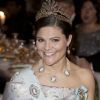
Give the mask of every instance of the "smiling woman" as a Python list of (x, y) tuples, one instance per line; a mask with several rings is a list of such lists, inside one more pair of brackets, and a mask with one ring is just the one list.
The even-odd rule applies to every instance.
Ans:
[(73, 34), (71, 33), (73, 33), (71, 29), (70, 16), (61, 9), (54, 0), (45, 0), (47, 1), (43, 2), (42, 7), (37, 14), (35, 27), (36, 31), (35, 30), (36, 43), (37, 51), (41, 58), (40, 59), (37, 63), (38, 64), (33, 65), (33, 68), (26, 68), (21, 71), (16, 73), (12, 78), (10, 82), (6, 86), (3, 98), (3, 100), (30, 100), (28, 99), (35, 100), (84, 100), (94, 100), (94, 87), (95, 89), (93, 75), (91, 70), (84, 68), (78, 66), (73, 63), (66, 57), (67, 49), (70, 46)]
[(62, 30), (58, 27), (54, 26), (56, 27), (45, 27), (40, 29), (37, 34), (37, 38), (36, 43), (38, 50), (39, 53), (45, 64), (46, 63), (47, 65), (51, 65), (59, 60), (64, 56), (66, 55), (66, 51), (67, 45), (68, 47), (71, 40), (71, 35), (70, 38), (66, 40), (66, 37), (62, 34)]

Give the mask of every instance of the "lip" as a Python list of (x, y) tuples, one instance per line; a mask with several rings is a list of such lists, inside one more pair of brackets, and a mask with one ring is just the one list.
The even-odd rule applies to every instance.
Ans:
[(82, 17), (86, 20), (90, 17), (87, 16)]

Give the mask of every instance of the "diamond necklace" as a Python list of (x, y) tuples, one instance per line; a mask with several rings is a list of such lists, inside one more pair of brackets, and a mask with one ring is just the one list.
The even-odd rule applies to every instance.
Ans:
[[(57, 76), (55, 75), (52, 76), (51, 75), (49, 80), (53, 83), (55, 83), (57, 80)], [(70, 72), (65, 68), (63, 72), (66, 77), (69, 77), (70, 76)], [(45, 71), (45, 67), (43, 66), (39, 68), (39, 72), (41, 73)], [(69, 62), (67, 58), (67, 62), (68, 64), (67, 65), (69, 66), (69, 63), (68, 62)]]

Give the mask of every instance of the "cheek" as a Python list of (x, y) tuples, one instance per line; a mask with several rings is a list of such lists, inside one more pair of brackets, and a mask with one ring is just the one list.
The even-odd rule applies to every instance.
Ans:
[(36, 45), (37, 51), (40, 56), (42, 56), (42, 51), (41, 53), (42, 49), (41, 45), (37, 44)]
[(41, 50), (44, 46), (44, 45), (36, 42), (36, 46), (38, 50)]
[(42, 57), (43, 55), (43, 49), (41, 48), (44, 48), (39, 45), (36, 45), (38, 54)]
[(64, 51), (65, 53), (67, 46), (66, 48), (66, 44), (65, 43), (61, 43), (63, 44), (55, 45), (56, 50), (60, 51)]
[(82, 18), (85, 14), (86, 16), (86, 10), (82, 10), (81, 12), (81, 16)]
[(96, 11), (91, 11), (91, 16), (94, 16), (92, 17), (96, 16)]

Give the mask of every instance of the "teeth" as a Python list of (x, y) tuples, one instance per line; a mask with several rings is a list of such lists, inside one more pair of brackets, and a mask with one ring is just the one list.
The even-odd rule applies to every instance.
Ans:
[(43, 53), (47, 56), (50, 56), (54, 54), (52, 53)]

